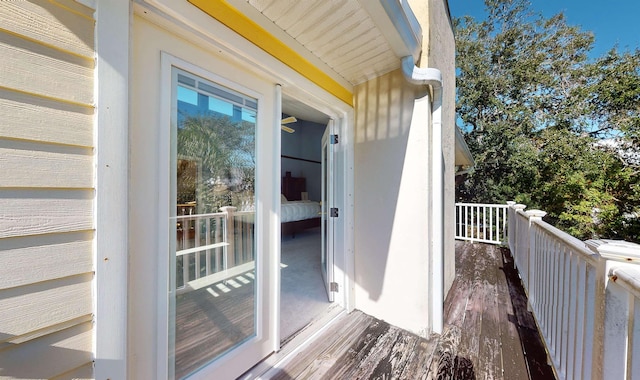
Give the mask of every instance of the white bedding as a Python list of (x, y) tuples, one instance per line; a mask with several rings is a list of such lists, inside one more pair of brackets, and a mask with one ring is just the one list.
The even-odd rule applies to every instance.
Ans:
[(307, 201), (290, 201), (288, 202), (282, 202), (281, 207), (281, 223), (303, 220), (320, 217), (321, 209), (319, 202)]

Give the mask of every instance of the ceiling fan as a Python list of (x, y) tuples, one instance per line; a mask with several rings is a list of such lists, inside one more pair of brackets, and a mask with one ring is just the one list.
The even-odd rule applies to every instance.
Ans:
[(291, 116), (281, 120), (281, 129), (289, 133), (293, 133), (296, 131), (292, 128), (285, 125), (288, 124), (297, 122), (297, 120), (295, 117)]

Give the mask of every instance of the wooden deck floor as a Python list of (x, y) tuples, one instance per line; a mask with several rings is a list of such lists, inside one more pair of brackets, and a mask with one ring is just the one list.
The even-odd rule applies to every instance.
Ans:
[[(242, 278), (245, 282), (235, 281), (236, 288), (229, 284), (225, 285), (227, 292), (222, 291), (215, 286), (225, 284), (214, 284), (210, 287), (200, 289), (176, 296), (175, 364), (175, 378), (180, 379), (204, 365), (223, 352), (228, 350), (249, 337), (255, 333), (254, 310), (254, 292), (253, 271), (239, 275), (235, 279)], [(210, 292), (211, 288), (218, 290), (214, 297)]]
[(356, 310), (348, 315), (343, 315), (318, 338), (284, 365), (271, 373), (273, 379), (534, 379), (555, 379), (532, 316), (526, 309), (526, 298), (510, 256), (508, 249), (482, 244), (458, 243), (456, 247), (456, 278), (445, 302), (445, 327), (442, 335), (434, 335), (426, 339), (397, 328)]

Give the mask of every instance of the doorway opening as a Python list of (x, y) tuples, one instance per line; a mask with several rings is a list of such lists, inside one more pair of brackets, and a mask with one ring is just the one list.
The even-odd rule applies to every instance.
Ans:
[(328, 288), (331, 279), (327, 279), (327, 268), (334, 263), (327, 263), (327, 256), (333, 255), (332, 234), (327, 211), (332, 190), (329, 185), (333, 181), (328, 181), (331, 174), (328, 165), (330, 158), (327, 154), (323, 140), (331, 123), (330, 117), (319, 111), (283, 94), (282, 101), (281, 162), (281, 258), (280, 339), (282, 343), (288, 341), (327, 312), (332, 304), (332, 294)]

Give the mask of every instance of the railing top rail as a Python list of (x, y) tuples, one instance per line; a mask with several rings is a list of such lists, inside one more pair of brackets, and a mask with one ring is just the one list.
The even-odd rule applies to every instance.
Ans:
[(219, 213), (196, 214), (186, 215), (181, 215), (170, 217), (178, 220), (183, 219), (197, 219), (202, 218), (219, 217), (223, 217), (227, 214), (223, 212), (219, 212)]
[(569, 246), (578, 253), (582, 255), (593, 264), (595, 265), (598, 263), (598, 259), (600, 255), (594, 252), (587, 247), (584, 242), (551, 225), (543, 221), (535, 220), (534, 224), (551, 235)]
[(612, 267), (609, 272), (609, 276), (610, 280), (621, 286), (632, 294), (637, 298), (640, 298), (640, 271), (627, 267)]
[(505, 204), (490, 204), (472, 203), (455, 203), (456, 206), (463, 206), (480, 207), (484, 207), (503, 208), (508, 208), (509, 206)]
[(238, 211), (233, 214), (237, 216), (248, 215), (252, 215), (256, 213), (255, 211)]

